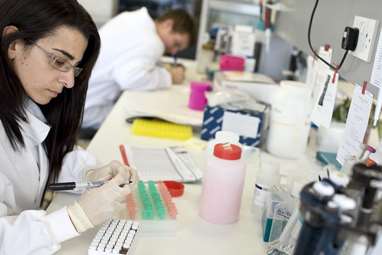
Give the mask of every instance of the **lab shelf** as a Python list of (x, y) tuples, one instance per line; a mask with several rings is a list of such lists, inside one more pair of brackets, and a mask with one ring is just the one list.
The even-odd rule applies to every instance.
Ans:
[(260, 14), (260, 7), (257, 5), (253, 3), (249, 2), (232, 1), (216, 0), (211, 0), (213, 1), (209, 1), (208, 8), (221, 11), (232, 12), (240, 14), (259, 16)]

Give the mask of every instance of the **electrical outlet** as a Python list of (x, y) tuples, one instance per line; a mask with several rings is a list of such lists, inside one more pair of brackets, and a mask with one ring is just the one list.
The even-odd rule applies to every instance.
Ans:
[(357, 45), (356, 49), (351, 53), (356, 57), (367, 62), (370, 62), (372, 53), (373, 51), (377, 30), (379, 23), (377, 20), (367, 18), (359, 16), (355, 16), (354, 21), (353, 27), (357, 27), (359, 29), (359, 33)]

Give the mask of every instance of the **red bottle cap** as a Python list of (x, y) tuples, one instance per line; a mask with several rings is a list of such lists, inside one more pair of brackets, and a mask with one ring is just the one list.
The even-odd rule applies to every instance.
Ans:
[(180, 182), (174, 181), (163, 181), (163, 182), (167, 188), (172, 197), (178, 197), (183, 195), (184, 191), (184, 184)]
[(241, 158), (241, 148), (238, 146), (233, 144), (225, 143), (219, 143), (214, 146), (214, 156), (215, 156), (221, 159), (230, 160), (237, 160)]
[(370, 167), (376, 164), (375, 161), (369, 158), (368, 158), (366, 162), (366, 166), (369, 167)]

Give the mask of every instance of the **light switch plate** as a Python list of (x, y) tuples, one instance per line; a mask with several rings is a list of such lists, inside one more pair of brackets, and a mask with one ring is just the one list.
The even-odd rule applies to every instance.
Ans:
[(355, 51), (352, 52), (353, 56), (357, 57), (358, 58), (367, 62), (370, 62), (373, 51), (374, 45), (376, 38), (377, 29), (379, 24), (379, 21), (359, 16), (355, 16), (354, 20), (353, 27), (357, 27), (359, 30), (358, 42)]

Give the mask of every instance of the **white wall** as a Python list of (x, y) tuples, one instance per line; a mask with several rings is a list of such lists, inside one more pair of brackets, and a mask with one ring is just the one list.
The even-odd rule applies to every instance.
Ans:
[[(382, 22), (382, 13), (381, 15), (382, 4), (381, 0), (338, 0), (334, 1), (320, 1), (318, 5), (314, 19), (311, 36), (313, 47), (315, 48), (328, 43), (333, 47), (332, 63), (339, 63), (345, 51), (341, 47), (341, 41), (345, 26), (352, 26), (355, 15), (376, 19)], [(314, 1), (300, 0), (288, 0), (293, 8), (293, 12), (281, 12), (276, 22), (276, 31), (280, 36), (307, 53), (312, 55), (308, 46), (307, 35), (309, 20), (314, 5)], [(349, 53), (339, 74), (347, 80), (361, 84), (365, 80), (369, 80), (374, 60), (373, 56), (371, 62), (365, 62), (356, 58)], [(373, 91), (373, 86), (370, 86), (371, 90)], [(375, 47), (372, 53), (375, 54)]]
[(110, 18), (114, 16), (117, 10), (118, 0), (78, 0), (79, 3), (84, 6), (86, 10), (90, 13), (97, 25), (98, 26), (100, 26), (110, 19)]

